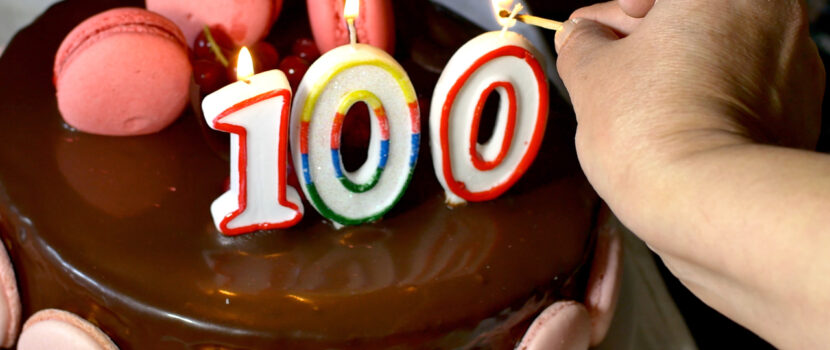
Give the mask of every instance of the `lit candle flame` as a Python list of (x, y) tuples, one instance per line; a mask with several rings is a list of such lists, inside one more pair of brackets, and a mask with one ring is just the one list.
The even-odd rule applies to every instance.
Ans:
[(247, 80), (255, 74), (254, 67), (251, 55), (247, 47), (243, 47), (240, 51), (237, 61), (237, 67), (236, 71), (238, 80), (243, 81)]
[(344, 17), (348, 19), (354, 19), (358, 17), (360, 8), (360, 0), (346, 0), (344, 7)]
[(514, 26), (516, 22), (515, 18), (503, 17), (500, 14), (501, 11), (506, 11), (511, 12), (513, 9), (513, 0), (491, 0), (492, 7), (494, 15), (498, 24), (504, 28), (508, 28)]

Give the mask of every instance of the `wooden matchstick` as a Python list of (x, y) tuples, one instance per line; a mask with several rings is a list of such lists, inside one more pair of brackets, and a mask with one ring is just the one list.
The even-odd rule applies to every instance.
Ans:
[[(515, 15), (515, 19), (521, 22), (531, 25), (537, 26), (551, 30), (558, 31), (562, 29), (563, 23), (556, 21), (547, 19), (540, 17), (529, 15), (523, 14)], [(499, 16), (503, 18), (510, 18), (510, 11), (504, 10), (499, 11)]]

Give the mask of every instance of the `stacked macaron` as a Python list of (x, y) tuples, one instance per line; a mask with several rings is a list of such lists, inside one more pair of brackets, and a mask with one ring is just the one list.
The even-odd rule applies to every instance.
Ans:
[(282, 0), (237, 0), (233, 1), (221, 0), (202, 0), (198, 1), (186, 0), (146, 0), (146, 6), (148, 10), (164, 15), (180, 27), (188, 43), (192, 43), (201, 30), (206, 26), (217, 26), (227, 33), (236, 45), (244, 45), (249, 46), (261, 40), (267, 35), (278, 16), (282, 7)]
[(21, 316), (21, 302), (14, 270), (4, 244), (0, 244), (0, 348), (11, 348), (16, 345), (16, 349), (23, 350), (57, 349), (96, 350), (117, 350), (118, 348), (105, 333), (93, 324), (74, 314), (65, 311), (53, 309), (42, 310), (32, 315), (20, 330)]
[(118, 348), (106, 334), (93, 324), (72, 313), (55, 309), (46, 309), (33, 314), (24, 325), (16, 349), (23, 350), (53, 349), (76, 350), (117, 350)]
[(54, 80), (57, 92), (58, 105), (64, 120), (71, 126), (83, 132), (113, 136), (146, 134), (156, 132), (167, 126), (180, 115), (186, 103), (191, 73), (186, 42), (181, 32), (175, 24), (160, 15), (139, 8), (122, 8), (108, 11), (89, 18), (74, 29), (64, 40), (57, 53), (54, 68)]
[(11, 347), (15, 342), (19, 328), (21, 313), (21, 306), (15, 274), (10, 260), (4, 245), (0, 244), (0, 290), (0, 323), (0, 347), (5, 348)]
[[(194, 67), (198, 69), (197, 82), (217, 76), (218, 66), (205, 67), (205, 63), (191, 65), (189, 48), (208, 26), (226, 34), (234, 47), (257, 44), (268, 34), (282, 7), (282, 0), (209, 0), (199, 1), (177, 0), (146, 0), (146, 6), (150, 11), (137, 8), (123, 8), (107, 11), (92, 17), (77, 26), (65, 39), (57, 52), (54, 68), (54, 79), (59, 109), (66, 123), (83, 132), (114, 136), (142, 135), (157, 132), (169, 125), (182, 113), (188, 98), (188, 89)], [(343, 0), (308, 0), (310, 21), (319, 51), (324, 52), (349, 41), (343, 18)], [(356, 23), (358, 41), (372, 44), (392, 53), (394, 46), (394, 34), (391, 4), (388, 0), (360, 0), (362, 10)], [(310, 62), (300, 57), (286, 56), (278, 66), (298, 82)], [(222, 84), (224, 79), (214, 80), (212, 85)], [(228, 61), (223, 59), (224, 69), (228, 68)], [(278, 68), (275, 63), (265, 69)]]
[(225, 28), (235, 43), (245, 44), (259, 40), (268, 33), (281, 7), (281, 0), (211, 1), (166, 1), (147, 1), (147, 6), (157, 12), (136, 8), (118, 8), (95, 15), (80, 24), (67, 35), (57, 52), (54, 67), (54, 80), (60, 112), (68, 125), (82, 132), (113, 136), (143, 135), (160, 131), (178, 118), (187, 104), (192, 70), (188, 45), (204, 26), (213, 25)]
[[(360, 9), (358, 17), (355, 21), (357, 42), (370, 44), (393, 54), (395, 45), (394, 22), (391, 0), (360, 0)], [(326, 52), (336, 47), (349, 43), (349, 34), (343, 13), (344, 9), (344, 0), (307, 0), (309, 18), (314, 37), (321, 52)]]

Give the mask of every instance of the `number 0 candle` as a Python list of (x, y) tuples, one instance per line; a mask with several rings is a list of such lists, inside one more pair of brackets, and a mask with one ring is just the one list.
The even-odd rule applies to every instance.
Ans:
[[(533, 161), (542, 142), (548, 114), (548, 85), (543, 68), (536, 58), (539, 54), (529, 41), (517, 33), (506, 30), (509, 24), (505, 24), (505, 30), (485, 33), (469, 41), (456, 52), (446, 66), (435, 87), (430, 116), (430, 142), (436, 175), (446, 192), (448, 204), (460, 205), (468, 201), (485, 201), (498, 197), (511, 187), (524, 173)], [(501, 98), (493, 134), (485, 143), (478, 143), (479, 126), (485, 101), (491, 93), (498, 93)]]
[[(405, 71), (391, 56), (382, 50), (365, 44), (355, 44), (354, 29), (358, 0), (348, 0), (344, 11), (352, 34), (352, 43), (331, 50), (318, 59), (308, 70), (298, 89), (293, 105), (291, 127), (291, 146), (298, 177), (306, 197), (315, 209), (337, 226), (357, 224), (379, 220), (400, 199), (410, 180), (417, 159), (420, 139), (420, 113), (414, 89)], [(363, 165), (352, 173), (344, 169), (340, 153), (340, 140), (345, 116), (354, 103), (366, 103), (370, 112), (370, 135), (367, 158)]]
[(273, 70), (253, 75), (253, 66), (246, 48), (240, 54), (238, 72), (240, 80), (205, 97), (202, 104), (205, 118), (210, 128), (230, 133), (231, 150), (230, 189), (212, 203), (211, 212), (217, 228), (225, 235), (235, 235), (263, 229), (283, 228), (294, 225), (302, 218), (303, 208), (298, 192), (287, 184), (287, 160), (289, 108), (291, 99), (291, 89), (285, 76), (280, 70)]

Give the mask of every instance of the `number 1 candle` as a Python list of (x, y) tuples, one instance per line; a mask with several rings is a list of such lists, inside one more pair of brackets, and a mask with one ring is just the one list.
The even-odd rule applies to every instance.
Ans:
[(212, 203), (211, 212), (217, 228), (225, 235), (236, 235), (257, 230), (289, 227), (299, 222), (303, 215), (303, 208), (298, 192), (287, 184), (287, 139), (291, 90), (285, 75), (280, 70), (273, 70), (253, 75), (253, 67), (248, 50), (243, 48), (240, 54), (238, 72), (239, 80), (205, 97), (202, 104), (205, 119), (211, 128), (230, 133), (231, 148), (230, 152), (231, 164), (230, 189)]
[[(347, 0), (344, 13), (351, 33), (351, 44), (338, 47), (321, 56), (309, 69), (299, 87), (293, 104), (291, 126), (291, 149), (297, 174), (306, 197), (315, 209), (337, 226), (358, 224), (378, 220), (397, 203), (408, 185), (418, 156), (420, 137), (420, 113), (414, 89), (405, 71), (391, 56), (382, 50), (368, 45), (355, 43), (354, 20), (357, 16), (359, 0)], [(354, 103), (366, 103), (371, 115), (371, 132), (366, 162), (354, 172), (344, 170), (340, 152), (340, 140), (345, 116)]]
[[(485, 33), (469, 41), (456, 52), (445, 67), (434, 90), (430, 118), (430, 142), (436, 176), (445, 190), (448, 204), (456, 205), (471, 201), (485, 201), (498, 197), (511, 187), (524, 173), (533, 161), (542, 142), (548, 114), (548, 85), (543, 68), (537, 58), (539, 54), (529, 41), (520, 35), (507, 30), (513, 20), (497, 17), (504, 26), (504, 30)], [(500, 104), (492, 137), (483, 144), (478, 142), (478, 130), (485, 101), (492, 92), (500, 95)], [(496, 15), (501, 7), (494, 4)], [(521, 7), (513, 10), (514, 15)]]

